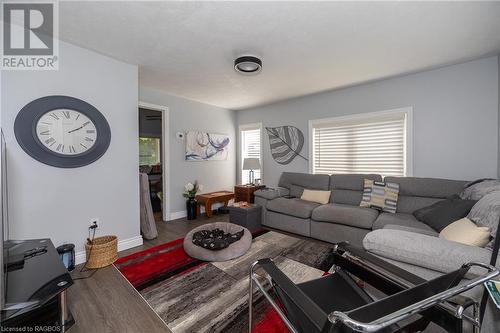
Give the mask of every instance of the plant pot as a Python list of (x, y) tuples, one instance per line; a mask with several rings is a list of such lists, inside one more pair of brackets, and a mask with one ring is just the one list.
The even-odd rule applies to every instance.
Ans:
[(193, 220), (197, 218), (197, 200), (196, 202), (195, 198), (188, 198), (187, 202), (186, 200), (187, 218), (189, 220)]

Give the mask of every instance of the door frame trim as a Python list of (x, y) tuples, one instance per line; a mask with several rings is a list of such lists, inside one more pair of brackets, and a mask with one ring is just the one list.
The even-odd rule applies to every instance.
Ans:
[(167, 106), (159, 105), (141, 101), (140, 100), (137, 107), (151, 110), (160, 111), (162, 112), (162, 169), (163, 189), (162, 214), (162, 218), (164, 222), (169, 221), (170, 219), (170, 167), (169, 148), (170, 150), (169, 141), (169, 109)]

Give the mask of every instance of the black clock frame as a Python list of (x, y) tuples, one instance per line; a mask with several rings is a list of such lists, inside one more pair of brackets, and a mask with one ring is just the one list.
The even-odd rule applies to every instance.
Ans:
[[(84, 166), (92, 163), (99, 159), (107, 150), (109, 146), (111, 138), (111, 131), (108, 123), (104, 116), (99, 112), (97, 108), (86, 102), (77, 98), (68, 96), (47, 96), (36, 99), (24, 106), (18, 114), (15, 120), (14, 127), (15, 136), (22, 149), (29, 155), (40, 162), (56, 167), (63, 168), (75, 168)], [(36, 125), (41, 116), (50, 111), (59, 109), (67, 109), (77, 111), (88, 117), (94, 124), (96, 128), (96, 143), (87, 151), (79, 154), (71, 155), (66, 155), (51, 151), (42, 144), (38, 138), (36, 131)]]

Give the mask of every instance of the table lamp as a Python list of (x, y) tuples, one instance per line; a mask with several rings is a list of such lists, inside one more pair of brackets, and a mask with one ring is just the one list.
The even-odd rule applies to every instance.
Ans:
[(249, 175), (249, 184), (254, 184), (254, 171), (252, 170), (260, 170), (261, 167), (259, 158), (244, 158), (243, 165), (243, 170), (250, 170)]

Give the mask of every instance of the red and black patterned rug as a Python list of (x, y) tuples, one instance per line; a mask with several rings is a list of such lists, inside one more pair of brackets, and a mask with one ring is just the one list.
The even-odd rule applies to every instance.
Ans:
[[(224, 262), (203, 262), (188, 256), (183, 249), (183, 238), (118, 259), (114, 264), (140, 293), (174, 333), (189, 332), (223, 332), (240, 333), (248, 332), (248, 270), (251, 264), (258, 259), (272, 258), (281, 270), (296, 283), (307, 281), (324, 275), (332, 265), (332, 248), (311, 241), (303, 240), (274, 232), (268, 232), (256, 236), (248, 253), (239, 258)], [(255, 294), (254, 319), (253, 332), (278, 333), (288, 331), (276, 313), (260, 294)]]

